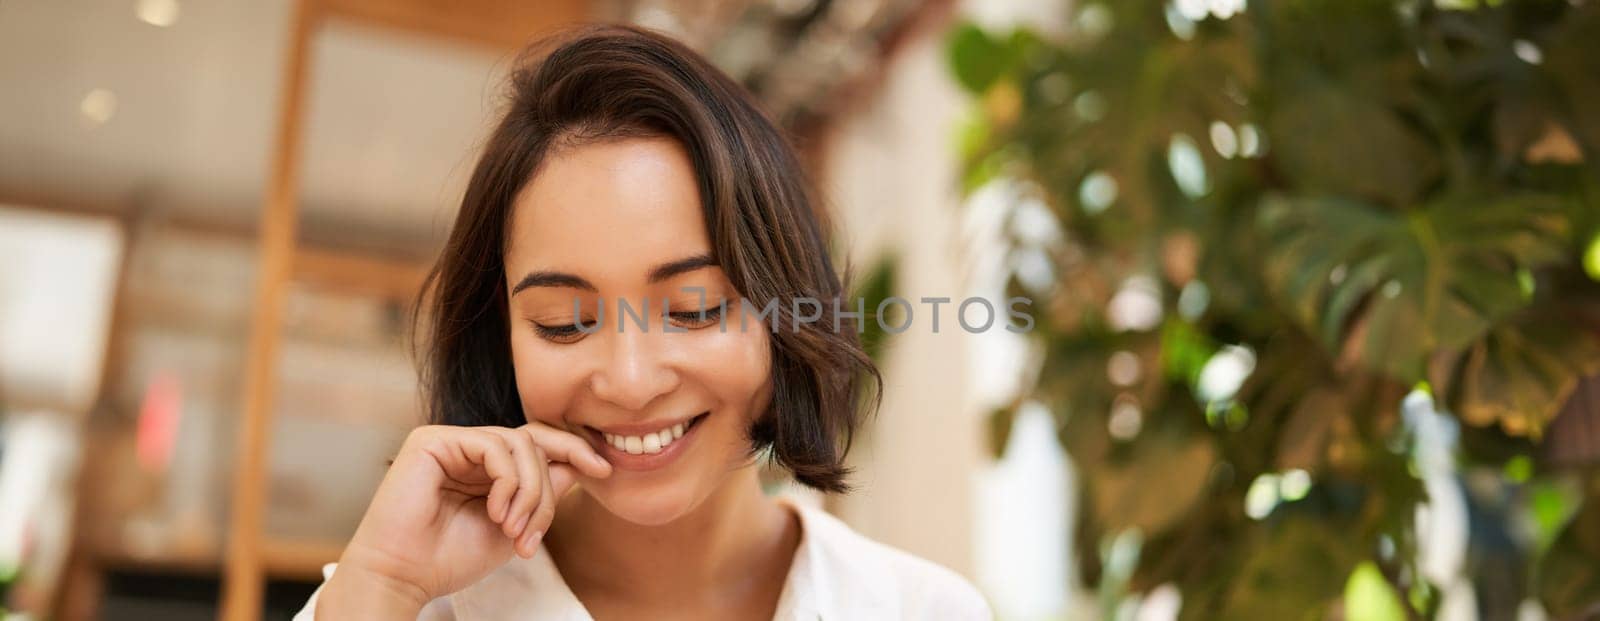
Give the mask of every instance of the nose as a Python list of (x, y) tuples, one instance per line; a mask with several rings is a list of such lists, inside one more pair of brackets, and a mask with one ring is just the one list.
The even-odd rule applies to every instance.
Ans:
[(659, 396), (670, 393), (678, 387), (679, 377), (662, 348), (667, 345), (658, 333), (661, 326), (652, 324), (648, 333), (638, 330), (636, 325), (630, 324), (620, 332), (610, 328), (603, 331), (610, 342), (606, 348), (606, 358), (590, 378), (590, 389), (597, 398), (629, 411), (641, 412)]

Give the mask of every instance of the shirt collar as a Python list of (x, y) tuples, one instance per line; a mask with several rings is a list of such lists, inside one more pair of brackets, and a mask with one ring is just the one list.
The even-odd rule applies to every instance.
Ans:
[[(863, 618), (885, 619), (900, 618), (898, 603), (890, 594), (895, 593), (894, 574), (882, 558), (868, 549), (875, 544), (856, 533), (836, 517), (820, 509), (802, 505), (786, 499), (780, 499), (801, 517), (802, 535), (775, 618), (780, 621), (826, 621)], [(787, 610), (784, 601), (792, 590), (794, 595)]]
[[(776, 608), (775, 621), (827, 621), (852, 618), (897, 618), (895, 601), (885, 595), (894, 592), (891, 573), (874, 554), (863, 554), (862, 546), (871, 544), (832, 515), (779, 496), (778, 501), (798, 514), (801, 525), (801, 536)], [(542, 544), (532, 558), (513, 557), (508, 563), (485, 578), (451, 596), (453, 610), (460, 621), (492, 621), (529, 618), (568, 621), (594, 621), (561, 576), (546, 548)]]

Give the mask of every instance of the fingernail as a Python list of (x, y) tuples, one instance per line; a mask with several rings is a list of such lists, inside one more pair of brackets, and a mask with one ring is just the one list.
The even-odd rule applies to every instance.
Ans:
[(525, 516), (520, 518), (513, 528), (513, 532), (521, 533), (527, 524), (530, 516)]
[(597, 454), (590, 454), (590, 458), (593, 463), (599, 467), (606, 468), (611, 465), (607, 462)]

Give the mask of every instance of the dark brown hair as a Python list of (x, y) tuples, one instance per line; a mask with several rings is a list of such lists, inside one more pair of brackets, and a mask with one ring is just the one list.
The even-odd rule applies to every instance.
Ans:
[[(739, 294), (759, 307), (778, 299), (778, 329), (772, 333), (773, 403), (755, 418), (750, 430), (753, 452), (772, 448), (772, 457), (804, 485), (831, 493), (847, 489), (843, 461), (858, 423), (877, 405), (882, 379), (860, 345), (854, 319), (844, 316), (836, 329), (832, 303), (845, 290), (830, 260), (827, 227), (793, 147), (740, 86), (688, 47), (665, 36), (629, 26), (590, 26), (559, 35), (529, 49), (511, 75), (508, 108), (489, 138), (473, 172), (445, 249), (425, 282), (417, 310), (426, 307), (427, 337), (420, 363), (429, 419), (433, 424), (519, 426), (526, 422), (516, 387), (511, 359), (503, 258), (509, 219), (515, 197), (552, 151), (592, 142), (639, 136), (667, 136), (678, 140), (691, 155), (713, 256)], [(823, 319), (792, 328), (790, 300), (805, 297), (823, 301)]]

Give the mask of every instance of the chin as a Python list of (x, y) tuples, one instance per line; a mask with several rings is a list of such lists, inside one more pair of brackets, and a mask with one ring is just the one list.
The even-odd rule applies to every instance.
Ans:
[(609, 512), (623, 520), (643, 526), (656, 526), (668, 524), (690, 513), (699, 503), (703, 495), (694, 493), (691, 484), (682, 481), (654, 482), (643, 480), (617, 480), (616, 475), (629, 478), (630, 473), (620, 472), (613, 475), (613, 479), (589, 487), (587, 492)]

